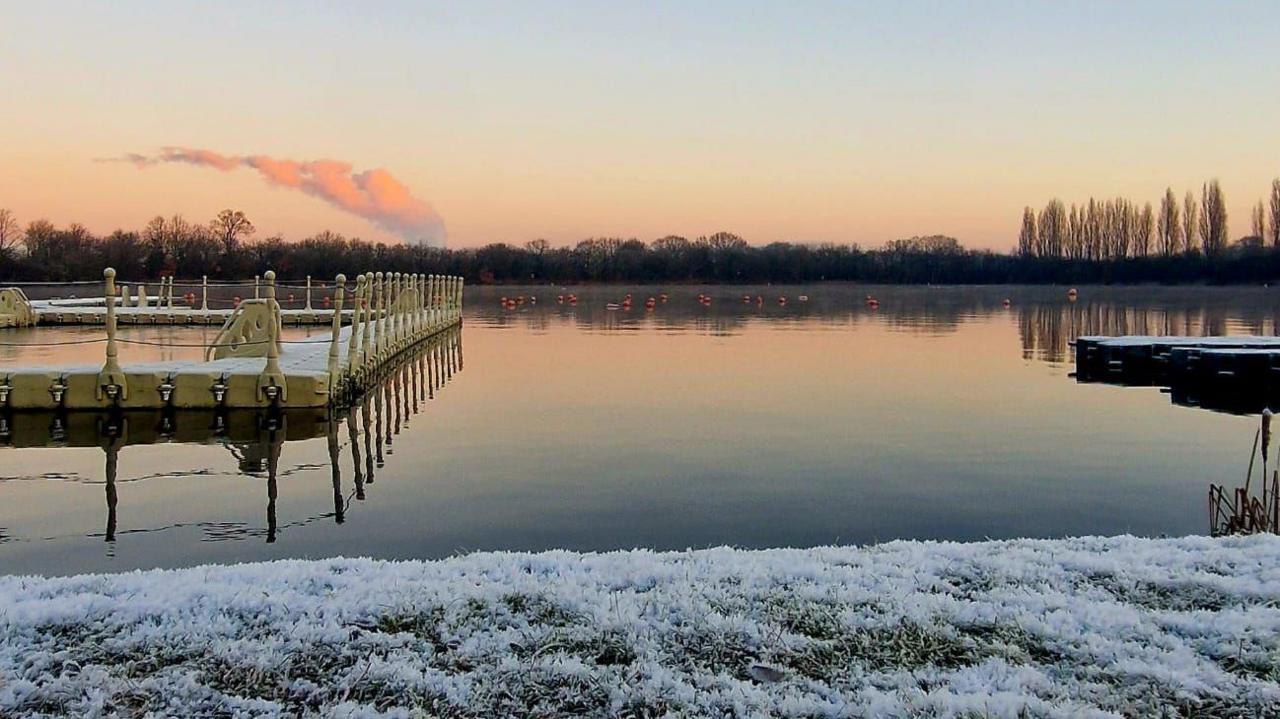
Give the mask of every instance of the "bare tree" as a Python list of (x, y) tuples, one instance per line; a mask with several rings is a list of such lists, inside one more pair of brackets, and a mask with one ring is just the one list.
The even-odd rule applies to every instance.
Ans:
[(1106, 257), (1110, 259), (1119, 259), (1128, 257), (1135, 242), (1135, 234), (1138, 217), (1136, 209), (1130, 201), (1124, 198), (1117, 198), (1106, 202), (1105, 211), (1106, 237), (1104, 244), (1104, 252)]
[(1161, 207), (1157, 220), (1157, 234), (1161, 253), (1165, 256), (1172, 256), (1179, 251), (1181, 243), (1181, 229), (1178, 202), (1171, 188), (1167, 188), (1161, 203)]
[(1105, 226), (1106, 222), (1105, 209), (1102, 203), (1097, 202), (1094, 198), (1090, 198), (1086, 216), (1086, 234), (1088, 253), (1088, 259), (1095, 260), (1101, 259), (1105, 240)]
[(1069, 211), (1066, 254), (1070, 259), (1079, 259), (1083, 256), (1085, 243), (1084, 234), (1084, 218), (1082, 210), (1073, 203)]
[(1067, 217), (1065, 207), (1061, 200), (1053, 199), (1046, 206), (1039, 216), (1037, 232), (1037, 254), (1046, 257), (1062, 257), (1065, 238), (1067, 230)]
[(1273, 247), (1280, 248), (1280, 178), (1276, 178), (1272, 183), (1269, 203), (1270, 209), (1270, 234), (1271, 244)]
[(1183, 218), (1185, 251), (1192, 252), (1199, 250), (1198, 233), (1198, 205), (1195, 199), (1193, 192), (1189, 190), (1184, 197)]
[(1133, 256), (1136, 252), (1139, 217), (1139, 211), (1136, 205), (1130, 200), (1122, 197), (1119, 201), (1121, 209), (1121, 236), (1122, 236), (1120, 257), (1126, 257)]
[(1265, 245), (1266, 233), (1266, 214), (1263, 201), (1259, 200), (1251, 212), (1251, 235), (1258, 237), (1261, 244)]
[(1033, 256), (1038, 249), (1037, 244), (1038, 238), (1036, 218), (1034, 210), (1028, 206), (1024, 210), (1018, 243), (1019, 253), (1024, 256)]
[(0, 257), (7, 256), (11, 250), (15, 248), (20, 239), (21, 231), (19, 224), (12, 211), (4, 208), (0, 208)]
[(1199, 222), (1201, 244), (1207, 256), (1216, 256), (1227, 246), (1228, 226), (1225, 198), (1218, 180), (1214, 179), (1202, 186), (1201, 203), (1201, 214)]
[(210, 230), (222, 245), (224, 253), (231, 254), (236, 250), (241, 238), (251, 236), (256, 232), (256, 228), (243, 212), (224, 209), (215, 219), (210, 222)]
[(1135, 232), (1135, 255), (1144, 257), (1150, 254), (1152, 240), (1155, 230), (1155, 220), (1154, 213), (1151, 203), (1146, 202), (1140, 214)]

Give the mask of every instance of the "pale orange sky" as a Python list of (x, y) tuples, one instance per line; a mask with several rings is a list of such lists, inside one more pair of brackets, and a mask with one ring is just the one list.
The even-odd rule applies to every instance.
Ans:
[(0, 88), (7, 100), (0, 124), (0, 203), (25, 220), (79, 221), (96, 231), (140, 227), (153, 215), (178, 213), (200, 221), (227, 207), (244, 210), (264, 233), (296, 239), (326, 228), (376, 240), (399, 241), (370, 222), (295, 191), (267, 186), (252, 171), (92, 162), (100, 158), (176, 145), (300, 160), (337, 159), (361, 169), (386, 168), (440, 214), (453, 247), (544, 237), (559, 245), (598, 235), (654, 237), (731, 230), (752, 241), (857, 242), (868, 247), (901, 236), (945, 232), (974, 247), (1011, 248), (1023, 205), (1121, 195), (1155, 203), (1169, 184), (1179, 194), (1217, 176), (1228, 194), (1232, 237), (1248, 233), (1248, 210), (1280, 172), (1279, 98), (1266, 88), (1280, 86), (1280, 20), (1268, 2), (1211, 7), (1164, 3), (1089, 4), (1064, 9), (1011, 3), (936, 5), (677, 3), (632, 7), (569, 3), (472, 4), (423, 10), (416, 5), (233, 4), (215, 7), (136, 2), (81, 6), (53, 2), (9, 7), (1, 31)]

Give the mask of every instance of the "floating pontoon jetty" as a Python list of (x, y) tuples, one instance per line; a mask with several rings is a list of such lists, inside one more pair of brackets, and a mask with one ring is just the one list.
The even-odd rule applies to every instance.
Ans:
[[(136, 300), (117, 308), (118, 299), (131, 297), (127, 289), (116, 286), (114, 269), (106, 269), (103, 298), (31, 302), (19, 287), (0, 289), (0, 327), (24, 328), (43, 323), (103, 324), (105, 346), (103, 364), (29, 367), (0, 367), (0, 410), (45, 410), (279, 408), (321, 407), (342, 402), (378, 374), (379, 367), (434, 335), (461, 323), (462, 277), (384, 272), (359, 274), (350, 290), (345, 275), (337, 275), (327, 309), (312, 309), (309, 286), (306, 308), (284, 311), (278, 303), (274, 272), (264, 273), (260, 297), (235, 301), (229, 310), (210, 309), (206, 282), (198, 310), (189, 294), (187, 308), (175, 307), (172, 281), (165, 283), (156, 305), (140, 290)], [(204, 361), (168, 361), (120, 365), (118, 345), (130, 342), (117, 337), (117, 327), (123, 321), (153, 324), (222, 324), (216, 339), (205, 347)], [(284, 323), (328, 323), (332, 329), (329, 339), (284, 340), (281, 336)]]
[(1075, 341), (1077, 378), (1081, 382), (1102, 382), (1115, 384), (1168, 387), (1178, 397), (1209, 397), (1232, 406), (1231, 399), (1253, 398), (1250, 405), (1262, 403), (1250, 411), (1260, 410), (1268, 397), (1280, 396), (1280, 337), (1252, 336), (1189, 337), (1183, 336), (1082, 336)]

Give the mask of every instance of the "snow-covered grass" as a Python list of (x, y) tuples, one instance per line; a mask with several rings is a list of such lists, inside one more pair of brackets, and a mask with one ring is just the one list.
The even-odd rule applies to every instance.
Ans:
[(1280, 716), (1280, 538), (1244, 538), (1018, 540), (967, 544), (899, 542), (871, 547), (800, 550), (509, 554), (485, 552), (438, 562), (298, 561), (65, 578), (0, 578), (0, 715), (373, 715), (467, 717), (526, 716), (1097, 716)]

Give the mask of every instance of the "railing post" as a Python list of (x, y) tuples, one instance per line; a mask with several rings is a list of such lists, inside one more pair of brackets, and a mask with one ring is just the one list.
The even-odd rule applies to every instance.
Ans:
[(309, 274), (306, 278), (306, 289), (305, 310), (309, 312), (313, 310), (312, 303), (312, 279)]
[(360, 343), (360, 317), (365, 291), (365, 280), (363, 275), (357, 275), (354, 291), (348, 350), (347, 374), (351, 375), (356, 371), (359, 365)]
[(126, 307), (130, 306), (130, 297), (129, 288), (127, 284), (120, 285), (121, 307)]
[(425, 315), (426, 277), (425, 273), (418, 273), (417, 279), (419, 290), (414, 314), (417, 331), (419, 338), (425, 333), (426, 329)]
[(410, 344), (414, 343), (417, 339), (419, 310), (421, 293), (420, 294), (419, 275), (413, 272), (410, 276), (410, 281), (411, 291), (410, 295), (411, 303), (407, 313), (407, 317), (408, 333)]
[(139, 283), (138, 288), (137, 300), (136, 307), (146, 308), (148, 305), (148, 301), (145, 284)]
[(407, 282), (408, 288), (406, 300), (407, 304), (405, 314), (405, 344), (410, 345), (416, 340), (416, 325), (415, 321), (417, 302), (417, 276), (414, 272), (407, 275)]
[(401, 345), (402, 336), (400, 299), (401, 300), (403, 293), (403, 282), (402, 273), (395, 271), (392, 285), (393, 289), (393, 297), (390, 334), (392, 341), (392, 353), (397, 352)]
[(269, 338), (266, 363), (258, 385), (258, 396), (260, 400), (265, 399), (268, 404), (287, 400), (287, 382), (279, 365), (281, 324), (280, 309), (275, 297), (275, 271), (268, 270), (265, 274), (267, 301), (269, 316)]
[(431, 329), (435, 329), (440, 323), (440, 312), (435, 307), (440, 301), (440, 275), (431, 275), (431, 297), (428, 298), (430, 303), (426, 307), (426, 318), (431, 324)]
[(433, 330), (437, 327), (437, 316), (436, 306), (439, 295), (439, 276), (434, 274), (429, 276), (429, 283), (431, 287), (428, 299), (428, 321)]
[(362, 370), (362, 376), (366, 376), (372, 355), (371, 334), (373, 305), (372, 300), (374, 289), (374, 275), (370, 272), (364, 273), (365, 283), (364, 318), (362, 324), (361, 352)]
[(202, 275), (202, 293), (201, 310), (207, 312), (209, 308), (208, 305), (208, 282), (207, 275)]
[(127, 381), (119, 365), (116, 338), (117, 329), (115, 308), (116, 294), (115, 281), (116, 271), (109, 267), (104, 270), (105, 288), (107, 345), (106, 345), (104, 365), (98, 377), (96, 393), (98, 400), (107, 399), (112, 402), (122, 399), (127, 399), (128, 394)]
[[(259, 286), (260, 288), (260, 279), (258, 275), (254, 275), (254, 299), (259, 299), (260, 297)], [(275, 274), (271, 271), (267, 271), (273, 275)]]
[(330, 401), (333, 402), (338, 386), (338, 376), (340, 351), (339, 338), (342, 320), (342, 310), (345, 292), (345, 284), (346, 278), (344, 274), (338, 274), (335, 279), (336, 283), (334, 301), (334, 311), (331, 326), (331, 345), (329, 349), (328, 362), (329, 384)]
[(386, 299), (386, 283), (384, 273), (380, 271), (375, 274), (375, 289), (376, 293), (375, 302), (375, 335), (374, 339), (375, 345), (374, 361), (381, 361), (386, 345), (385, 315)]

